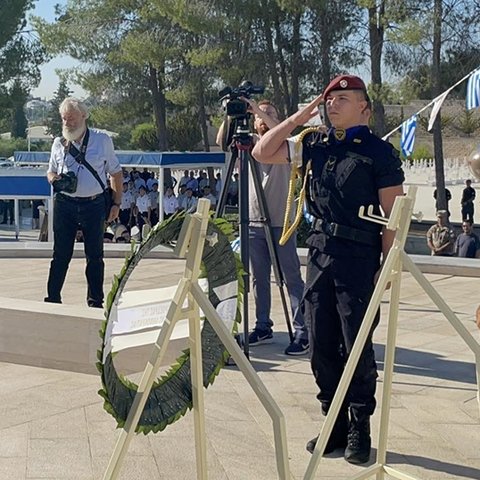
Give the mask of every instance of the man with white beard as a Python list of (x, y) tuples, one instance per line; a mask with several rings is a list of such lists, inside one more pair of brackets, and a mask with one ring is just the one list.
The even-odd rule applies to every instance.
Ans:
[[(57, 137), (53, 142), (47, 177), (55, 192), (55, 204), (53, 224), (54, 236), (53, 258), (50, 267), (45, 302), (61, 303), (61, 292), (73, 252), (75, 237), (78, 229), (82, 230), (83, 234), (86, 259), (86, 276), (88, 285), (87, 304), (91, 307), (102, 308), (104, 296), (103, 289), (104, 272), (103, 251), (103, 235), (106, 221), (111, 222), (118, 218), (122, 195), (122, 170), (115, 154), (112, 140), (104, 133), (87, 127), (88, 110), (82, 102), (74, 98), (69, 97), (62, 102), (59, 108), (63, 126), (62, 137)], [(110, 174), (111, 196), (107, 188), (107, 174)]]

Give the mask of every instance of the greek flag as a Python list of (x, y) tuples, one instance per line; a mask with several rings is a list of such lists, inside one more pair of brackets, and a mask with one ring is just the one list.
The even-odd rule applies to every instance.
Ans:
[(477, 70), (469, 77), (467, 85), (466, 102), (466, 109), (469, 110), (480, 107), (480, 69)]
[(231, 247), (234, 253), (240, 253), (240, 239), (238, 236), (236, 239), (231, 242)]
[(415, 132), (417, 120), (417, 115), (414, 115), (402, 123), (401, 136), (401, 141), (400, 145), (402, 153), (406, 157), (412, 154), (414, 146), (415, 136)]

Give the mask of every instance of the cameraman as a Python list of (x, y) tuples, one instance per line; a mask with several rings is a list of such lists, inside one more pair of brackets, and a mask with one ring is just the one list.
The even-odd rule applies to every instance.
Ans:
[[(269, 165), (256, 163), (265, 196), (266, 206), (270, 219), (273, 241), (278, 254), (279, 264), (283, 274), (288, 292), (293, 316), (293, 324), (295, 331), (294, 341), (286, 348), (285, 355), (301, 355), (309, 352), (308, 334), (299, 304), (303, 294), (304, 284), (301, 277), (300, 264), (296, 249), (296, 239), (293, 235), (283, 247), (279, 245), (285, 211), (291, 169), (291, 165)], [(271, 260), (258, 199), (252, 175), (249, 176), (249, 235), (250, 259), (256, 315), (256, 326), (249, 336), (249, 345), (254, 346), (273, 342), (273, 322), (270, 317), (271, 303)], [(267, 100), (262, 100), (258, 104), (253, 100), (239, 97), (248, 104), (248, 111), (254, 115), (254, 126), (257, 133), (254, 137), (254, 142), (279, 123), (278, 112), (275, 106)], [(224, 138), (224, 125), (222, 125), (217, 136), (217, 144), (222, 145)]]
[[(104, 272), (103, 251), (103, 237), (106, 219), (109, 223), (118, 218), (122, 195), (122, 170), (114, 151), (112, 140), (105, 134), (99, 131), (87, 128), (86, 121), (89, 115), (86, 106), (79, 100), (69, 97), (62, 102), (59, 108), (63, 126), (61, 138), (57, 137), (53, 142), (47, 175), (48, 180), (56, 192), (53, 223), (54, 237), (53, 257), (50, 268), (45, 302), (61, 303), (61, 292), (72, 255), (77, 231), (80, 227), (83, 234), (86, 259), (86, 275), (88, 286), (87, 304), (91, 307), (102, 308), (104, 296), (103, 289)], [(107, 196), (107, 173), (111, 176), (112, 204)]]

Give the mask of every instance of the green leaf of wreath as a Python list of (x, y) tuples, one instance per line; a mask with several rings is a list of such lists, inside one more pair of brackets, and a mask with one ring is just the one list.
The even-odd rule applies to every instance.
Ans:
[[(118, 276), (114, 277), (111, 290), (107, 297), (106, 318), (99, 333), (102, 340), (102, 346), (98, 353), (97, 367), (100, 371), (103, 387), (98, 393), (104, 400), (104, 409), (115, 418), (119, 428), (124, 425), (134, 399), (138, 386), (117, 372), (110, 352), (103, 363), (105, 336), (112, 306), (119, 298), (131, 274), (142, 258), (158, 245), (168, 245), (177, 240), (185, 217), (181, 215), (172, 217), (156, 226), (137, 250), (133, 245)], [(190, 356), (188, 348), (153, 386), (135, 431), (145, 433), (160, 431), (183, 416), (192, 406), (192, 388), (190, 378)], [(218, 242), (213, 246), (205, 242), (202, 260), (202, 270), (208, 281), (209, 288), (208, 295), (210, 301), (215, 308), (220, 302), (213, 289), (236, 280), (239, 286), (238, 291), (236, 320), (233, 324), (232, 334), (236, 332), (240, 319), (239, 300), (243, 294), (243, 283), (241, 273), (241, 262), (231, 249), (229, 238), (232, 233), (232, 225), (223, 219), (217, 219), (208, 223), (207, 235), (218, 233)], [(209, 323), (205, 320), (201, 333), (204, 383), (205, 388), (211, 385), (228, 358), (228, 353)]]

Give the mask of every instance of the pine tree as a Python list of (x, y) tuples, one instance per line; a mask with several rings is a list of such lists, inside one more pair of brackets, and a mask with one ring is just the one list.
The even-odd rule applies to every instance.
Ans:
[(46, 124), (47, 129), (47, 133), (52, 135), (56, 137), (61, 136), (62, 130), (62, 123), (59, 112), (59, 107), (63, 100), (69, 96), (72, 92), (67, 85), (66, 80), (60, 80), (57, 90), (55, 91), (53, 99), (51, 101), (51, 107), (48, 112)]
[(19, 80), (15, 80), (10, 90), (9, 95), (11, 106), (11, 134), (12, 138), (27, 138), (27, 133), (28, 123), (24, 109), (27, 98), (27, 92), (25, 87)]

